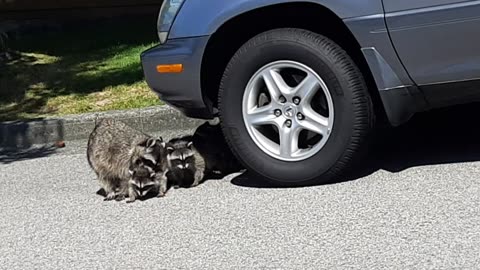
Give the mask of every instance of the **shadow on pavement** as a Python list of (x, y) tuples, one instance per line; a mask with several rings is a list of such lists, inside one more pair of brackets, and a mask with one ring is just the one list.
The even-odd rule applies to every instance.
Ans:
[(52, 155), (56, 152), (57, 148), (53, 146), (43, 146), (41, 147), (35, 147), (24, 149), (15, 148), (9, 149), (0, 149), (0, 164), (9, 164), (18, 161), (26, 160), (45, 157)]
[(38, 118), (38, 119), (26, 121), (16, 121), (0, 122), (0, 164), (8, 164), (13, 162), (50, 156), (56, 152), (57, 149), (50, 141), (63, 141), (64, 135), (64, 126), (63, 121), (56, 119), (50, 119)]
[[(126, 203), (126, 198), (120, 201), (113, 200), (109, 201), (105, 201), (105, 199), (107, 195), (106, 191), (102, 188), (100, 188), (96, 193), (96, 195), (100, 196), (105, 202), (113, 202), (122, 203)], [(135, 200), (141, 202), (146, 201), (152, 199), (157, 198), (156, 194), (150, 193), (145, 196), (141, 198), (138, 198)]]
[[(429, 165), (447, 164), (480, 161), (480, 119), (480, 104), (476, 103), (422, 113), (417, 115), (404, 125), (389, 130), (381, 135), (371, 150), (368, 159), (360, 169), (351, 172), (345, 181), (355, 180), (372, 174), (379, 170), (385, 170), (390, 172), (397, 173), (410, 168)], [(239, 176), (231, 181), (233, 185), (258, 188), (273, 188), (277, 187), (256, 176), (247, 173)]]

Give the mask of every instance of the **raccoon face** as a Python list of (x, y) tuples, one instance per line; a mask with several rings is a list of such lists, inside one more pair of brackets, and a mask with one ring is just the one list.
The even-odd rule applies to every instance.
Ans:
[(130, 177), (129, 182), (130, 186), (134, 189), (137, 196), (142, 197), (144, 196), (154, 189), (157, 185), (155, 178), (156, 174), (153, 169), (149, 167), (142, 164), (142, 165), (129, 168), (129, 173)]
[(172, 145), (168, 145), (167, 148), (168, 154), (168, 158), (170, 165), (171, 169), (189, 170), (193, 169), (195, 162), (194, 152), (192, 148), (193, 142), (189, 142), (183, 147), (176, 147)]

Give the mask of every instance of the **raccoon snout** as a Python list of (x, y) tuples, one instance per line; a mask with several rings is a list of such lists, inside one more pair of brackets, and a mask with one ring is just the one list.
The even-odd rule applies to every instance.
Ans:
[(152, 186), (146, 185), (145, 184), (144, 188), (141, 188), (137, 190), (137, 192), (139, 195), (139, 196), (143, 197), (147, 195), (152, 189)]
[(186, 163), (188, 164), (181, 164), (177, 165), (178, 168), (184, 170), (188, 169), (190, 164)]

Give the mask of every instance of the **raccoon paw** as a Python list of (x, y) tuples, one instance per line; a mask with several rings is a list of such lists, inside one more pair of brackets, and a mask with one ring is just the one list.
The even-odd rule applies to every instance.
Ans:
[(108, 194), (107, 195), (104, 199), (104, 201), (111, 201), (115, 199), (116, 195), (114, 192), (112, 192)]
[(174, 185), (173, 188), (175, 189), (179, 189), (181, 187), (178, 185)]
[(121, 201), (125, 200), (126, 196), (125, 198), (125, 195), (119, 195), (117, 196), (116, 196), (115, 200), (117, 201)]
[(125, 202), (127, 203), (131, 203), (135, 202), (136, 199), (134, 198), (130, 198)]
[(161, 186), (157, 191), (157, 197), (164, 197), (166, 195), (167, 191), (168, 190), (166, 186)]

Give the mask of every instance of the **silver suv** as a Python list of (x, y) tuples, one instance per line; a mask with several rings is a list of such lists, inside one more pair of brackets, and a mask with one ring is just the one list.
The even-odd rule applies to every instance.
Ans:
[(376, 126), (384, 121), (394, 126), (404, 123), (415, 113), (429, 109), (480, 100), (480, 1), (450, 0), (312, 0), (305, 1), (279, 0), (165, 0), (161, 9), (158, 22), (159, 45), (142, 54), (143, 69), (149, 86), (167, 103), (179, 109), (189, 117), (209, 119), (218, 115), (221, 119), (224, 136), (235, 154), (249, 170), (278, 183), (289, 185), (300, 185), (337, 180), (368, 151), (369, 139)]

